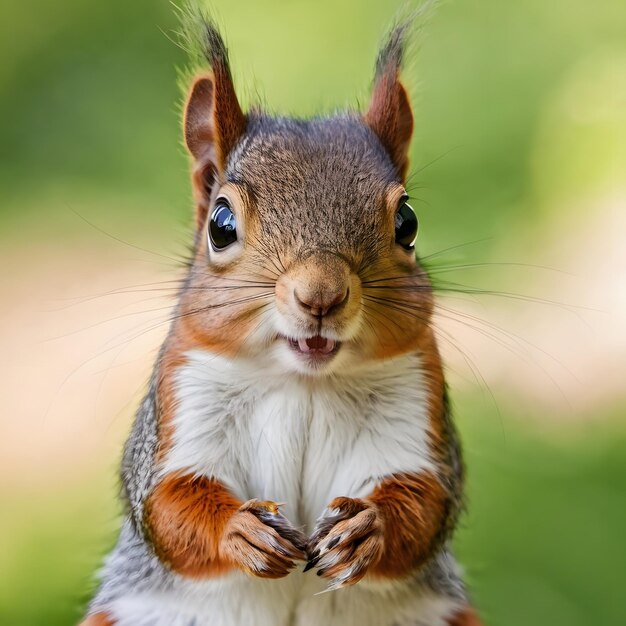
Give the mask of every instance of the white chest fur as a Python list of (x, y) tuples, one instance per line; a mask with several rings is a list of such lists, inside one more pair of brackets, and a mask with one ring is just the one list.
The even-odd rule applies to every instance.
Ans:
[[(275, 370), (268, 363), (234, 362), (199, 350), (188, 353), (187, 363), (176, 372), (177, 409), (173, 418), (173, 441), (160, 472), (181, 472), (217, 477), (243, 500), (257, 498), (285, 502), (284, 514), (308, 534), (328, 503), (336, 496), (365, 496), (379, 479), (394, 472), (432, 470), (427, 434), (428, 408), (424, 376), (418, 356), (406, 357), (332, 377), (308, 378)], [(414, 626), (446, 626), (447, 618), (459, 605), (458, 601), (400, 581), (381, 584), (364, 580), (355, 586), (324, 594), (325, 580), (300, 569), (279, 580), (266, 580), (236, 573), (200, 581), (175, 576), (173, 588), (166, 592), (129, 592), (105, 607), (120, 626), (185, 626), (189, 624), (277, 626)]]
[(329, 501), (338, 496), (360, 497), (367, 494), (378, 480), (391, 473), (432, 469), (427, 436), (427, 395), (418, 356), (403, 357), (347, 374), (316, 378), (284, 374), (258, 363), (234, 362), (199, 350), (187, 354), (188, 362), (176, 372), (177, 411), (175, 415), (173, 444), (161, 469), (163, 473), (180, 471), (216, 477), (229, 487), (242, 499), (257, 498), (285, 502), (284, 514), (308, 533)]

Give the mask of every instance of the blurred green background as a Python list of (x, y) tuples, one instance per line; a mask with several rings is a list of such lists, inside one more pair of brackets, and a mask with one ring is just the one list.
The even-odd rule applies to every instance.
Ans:
[[(468, 506), (456, 542), (478, 605), (488, 626), (557, 626), (620, 625), (626, 622), (626, 490), (626, 424), (626, 254), (620, 237), (626, 227), (626, 4), (622, 0), (550, 2), (543, 0), (449, 0), (436, 10), (404, 72), (417, 111), (410, 191), (421, 219), (420, 254), (430, 255), (436, 278), (501, 294), (442, 294), (441, 329), (455, 406), (469, 465)], [(167, 0), (58, 1), (30, 0), (0, 4), (0, 323), (0, 379), (0, 625), (71, 624), (77, 622), (93, 584), (93, 573), (114, 540), (120, 512), (115, 474), (122, 442), (166, 324), (169, 281), (179, 276), (178, 262), (190, 241), (191, 207), (186, 158), (180, 140), (178, 73), (186, 58), (175, 44), (176, 16)], [(365, 104), (377, 45), (401, 3), (389, 1), (242, 1), (213, 3), (230, 47), (234, 74), (244, 104), (260, 100), (269, 110), (307, 116)]]

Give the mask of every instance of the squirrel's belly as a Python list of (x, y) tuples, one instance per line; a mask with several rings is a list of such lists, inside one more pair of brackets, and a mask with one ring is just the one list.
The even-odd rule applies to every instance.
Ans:
[(304, 384), (298, 380), (287, 380), (277, 387), (268, 391), (256, 401), (248, 423), (250, 442), (250, 467), (246, 486), (247, 496), (285, 503), (284, 514), (306, 532), (310, 532), (330, 501), (339, 496), (362, 497), (368, 494), (378, 480), (396, 472), (414, 472), (433, 469), (429, 446), (426, 396), (418, 360), (412, 357), (387, 366), (383, 374), (364, 379), (336, 379), (325, 384)]
[[(293, 377), (263, 384), (240, 375), (228, 361), (196, 350), (177, 374), (177, 409), (173, 422), (173, 439), (161, 471), (188, 471), (218, 477), (242, 499), (256, 498), (284, 502), (283, 514), (309, 534), (329, 502), (337, 496), (364, 497), (381, 477), (401, 471), (432, 470), (428, 442), (427, 396), (418, 358), (408, 358), (386, 363), (384, 368), (367, 378), (333, 379), (314, 384)], [(415, 581), (390, 581), (384, 590), (365, 581), (341, 591), (316, 595), (325, 589), (325, 581), (311, 572), (295, 571), (282, 580), (263, 580), (235, 572), (206, 581), (189, 580), (181, 576), (167, 577), (163, 583), (146, 578), (145, 592), (129, 585), (128, 577), (119, 578), (119, 591), (102, 605), (116, 616), (118, 626), (190, 625), (233, 626), (240, 624), (284, 626), (345, 625), (378, 626), (414, 624), (425, 615), (424, 624), (445, 626), (444, 616), (456, 606), (451, 599), (441, 596), (435, 598)], [(113, 580), (118, 578), (117, 572), (134, 570), (127, 549), (122, 545), (117, 556), (125, 563), (111, 562)], [(151, 567), (154, 576), (161, 569)]]
[(447, 618), (459, 609), (459, 601), (400, 584), (380, 591), (357, 586), (319, 595), (324, 583), (314, 575), (295, 572), (283, 579), (268, 581), (237, 574), (230, 575), (226, 579), (207, 583), (186, 581), (168, 592), (133, 594), (121, 597), (107, 606), (107, 612), (115, 621), (116, 626), (273, 626), (345, 626), (351, 624), (362, 626), (449, 626)]
[[(250, 420), (251, 458), (247, 496), (283, 503), (282, 509), (285, 516), (309, 535), (326, 506), (335, 496), (357, 496), (351, 484), (344, 484), (336, 494), (332, 488), (341, 480), (340, 471), (354, 444), (357, 432), (355, 419), (345, 424), (346, 416), (336, 409), (337, 403), (334, 392), (317, 389), (314, 395), (309, 388), (297, 383), (287, 383), (282, 387), (267, 393), (256, 405)], [(355, 468), (352, 475), (367, 474), (368, 467)]]
[(276, 377), (263, 379), (256, 370), (244, 373), (230, 360), (198, 350), (187, 353), (187, 362), (176, 373), (177, 408), (173, 420), (172, 444), (165, 457), (161, 472), (186, 472), (217, 477), (241, 499), (259, 498), (285, 503), (283, 511), (288, 518), (310, 531), (328, 503), (337, 496), (364, 497), (382, 477), (397, 472), (433, 471), (428, 438), (428, 394), (420, 361), (417, 356), (401, 357), (361, 376), (303, 380), (299, 377)]

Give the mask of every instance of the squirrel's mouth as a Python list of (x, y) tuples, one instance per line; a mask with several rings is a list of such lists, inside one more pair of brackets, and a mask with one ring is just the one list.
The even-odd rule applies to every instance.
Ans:
[(329, 360), (337, 353), (341, 345), (341, 342), (319, 335), (307, 338), (295, 339), (288, 338), (287, 341), (289, 346), (293, 351), (312, 362), (320, 364)]

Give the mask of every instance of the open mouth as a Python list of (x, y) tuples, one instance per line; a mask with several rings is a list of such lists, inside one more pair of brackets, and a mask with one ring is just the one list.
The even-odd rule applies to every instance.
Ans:
[(293, 351), (315, 362), (323, 362), (328, 360), (337, 353), (342, 343), (329, 338), (317, 335), (309, 338), (296, 340), (294, 339), (288, 339), (288, 344)]

